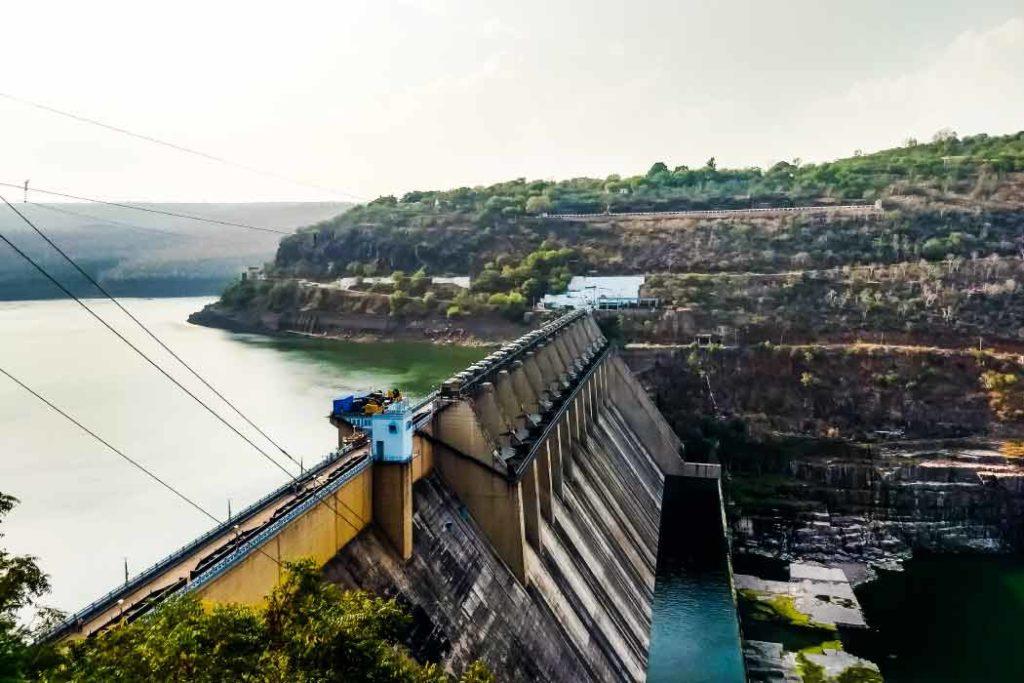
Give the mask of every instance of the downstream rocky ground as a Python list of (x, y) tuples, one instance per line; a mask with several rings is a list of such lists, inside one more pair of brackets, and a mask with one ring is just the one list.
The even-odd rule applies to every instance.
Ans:
[[(723, 482), (749, 679), (769, 681), (848, 681), (915, 681), (912, 658), (935, 658), (927, 637), (889, 651), (883, 644), (899, 640), (875, 629), (891, 629), (898, 620), (877, 599), (872, 602), (878, 625), (860, 607), (857, 595), (876, 593), (875, 580), (894, 585), (893, 573), (922, 564), (918, 558), (1018, 557), (1024, 549), (1024, 464), (1019, 413), (1007, 408), (1011, 395), (994, 391), (990, 373), (1016, 378), (1021, 359), (1013, 354), (902, 347), (801, 345), (792, 347), (628, 348), (627, 358), (694, 457), (720, 460), (728, 473)], [(904, 609), (918, 609), (971, 643), (971, 658), (989, 650), (967, 633), (981, 624), (951, 621), (940, 606), (948, 600), (933, 580), (914, 569), (906, 584), (919, 587), (904, 598)], [(1011, 656), (997, 652), (991, 664), (995, 681), (1016, 671)], [(996, 641), (1013, 620), (985, 624)], [(1015, 581), (1012, 566), (1005, 577), (990, 569), (998, 586)], [(960, 673), (951, 678), (940, 672), (927, 680), (965, 680)]]
[(807, 560), (835, 564), (891, 567), (917, 550), (940, 553), (1011, 552), (1021, 550), (1024, 507), (1024, 460), (999, 451), (999, 443), (965, 442), (891, 443), (851, 449), (847, 455), (810, 455), (791, 458), (780, 471), (768, 473), (734, 472), (730, 484), (733, 540), (736, 551), (763, 554), (786, 560)]

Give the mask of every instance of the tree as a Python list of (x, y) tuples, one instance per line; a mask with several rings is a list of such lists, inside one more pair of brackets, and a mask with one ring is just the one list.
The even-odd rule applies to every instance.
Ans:
[[(31, 650), (31, 631), (18, 623), (18, 613), (25, 608), (37, 606), (37, 600), (49, 590), (48, 578), (39, 567), (35, 557), (12, 555), (0, 547), (0, 681), (19, 680), (23, 678)], [(0, 523), (18, 502), (16, 498), (0, 493)]]
[(299, 291), (299, 286), (295, 280), (284, 280), (274, 283), (268, 294), (268, 304), (271, 309), (277, 311), (281, 311), (293, 304)]
[(530, 277), (524, 281), (520, 288), (521, 293), (530, 301), (534, 301), (542, 297), (545, 293), (548, 286), (544, 280), (534, 277)]
[[(70, 643), (59, 653), (57, 661), (39, 674), (42, 681), (187, 681), (200, 683), (226, 681), (371, 681), (403, 683), (446, 683), (453, 680), (435, 664), (417, 664), (400, 643), (412, 621), (395, 600), (376, 597), (362, 591), (344, 591), (324, 579), (311, 559), (287, 565), (286, 580), (269, 594), (266, 606), (222, 605), (206, 608), (195, 595), (174, 599), (138, 621), (108, 630), (94, 638)], [(474, 662), (461, 680), (467, 683), (492, 683), (494, 679), (483, 665)]]
[(490, 292), (499, 291), (508, 287), (508, 282), (497, 270), (485, 269), (473, 280), (471, 287), (474, 292)]
[[(408, 284), (410, 293), (416, 296), (422, 296), (427, 290), (433, 281), (427, 274), (425, 270), (421, 268), (413, 274)], [(396, 286), (399, 284), (396, 281)]]
[(930, 260), (939, 260), (943, 258), (947, 255), (949, 247), (948, 242), (940, 238), (934, 237), (926, 240), (921, 249), (923, 255)]
[(647, 172), (647, 178), (652, 178), (658, 175), (663, 174), (667, 174), (669, 171), (667, 165), (663, 162), (655, 162)]
[(410, 298), (408, 294), (401, 290), (397, 289), (389, 295), (389, 310), (392, 315), (401, 315), (406, 306), (410, 302)]
[(533, 195), (527, 201), (525, 207), (526, 212), (534, 215), (546, 213), (550, 212), (553, 208), (553, 204), (549, 196), (543, 195)]
[(256, 286), (251, 280), (245, 279), (239, 279), (229, 285), (221, 296), (221, 302), (225, 307), (242, 309), (248, 306), (256, 294)]
[(400, 270), (397, 270), (392, 273), (391, 278), (396, 290), (408, 290), (410, 285), (410, 279), (406, 274), (406, 273)]
[(496, 293), (489, 296), (487, 303), (495, 307), (502, 315), (510, 320), (517, 321), (521, 320), (526, 310), (526, 300), (524, 296), (515, 290), (507, 293)]

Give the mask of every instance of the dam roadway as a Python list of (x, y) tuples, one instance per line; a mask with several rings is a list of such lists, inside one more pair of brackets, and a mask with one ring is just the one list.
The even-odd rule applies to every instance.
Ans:
[[(246, 544), (297, 505), (323, 495), (322, 491), (328, 484), (347, 479), (366, 469), (370, 463), (368, 442), (364, 439), (344, 450), (339, 450), (292, 482), (285, 484), (231, 518), (134, 577), (123, 586), (117, 588), (65, 619), (50, 635), (57, 639), (74, 635), (88, 636), (118, 623), (123, 619), (129, 622), (146, 613), (162, 600), (181, 592), (215, 564), (225, 560), (233, 553), (245, 554), (252, 551)], [(351, 513), (354, 524), (360, 524)]]
[[(169, 596), (193, 593), (205, 602), (260, 604), (281, 579), (285, 562), (312, 557), (332, 582), (395, 597), (410, 607), (416, 625), (410, 638), (414, 654), (456, 671), (481, 658), (509, 680), (638, 681), (646, 677), (666, 478), (705, 482), (718, 492), (719, 465), (685, 462), (681, 443), (588, 313), (577, 311), (563, 316), (506, 345), (444, 382), (440, 390), (414, 405), (399, 399), (372, 414), (346, 412), (345, 401), (337, 401), (329, 419), (339, 429), (338, 449), (317, 466), (63, 622), (48, 637), (54, 640), (86, 637), (144, 615)], [(689, 524), (721, 529), (720, 497), (716, 508)]]

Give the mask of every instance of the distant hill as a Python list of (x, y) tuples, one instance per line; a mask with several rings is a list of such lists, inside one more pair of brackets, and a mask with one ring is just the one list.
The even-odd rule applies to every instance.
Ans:
[[(573, 247), (581, 252), (583, 270), (614, 273), (692, 270), (704, 271), (789, 268), (795, 263), (816, 267), (961, 255), (1015, 252), (1024, 199), (1024, 132), (1001, 136), (977, 135), (958, 139), (952, 132), (942, 132), (930, 143), (907, 142), (905, 146), (819, 164), (781, 162), (769, 168), (720, 169), (712, 158), (700, 169), (654, 163), (646, 174), (629, 177), (577, 178), (558, 181), (518, 179), (485, 187), (410, 192), (400, 197), (383, 197), (281, 240), (275, 263), (280, 274), (323, 279), (344, 274), (387, 274), (395, 270), (462, 274), (503, 269), (509, 260), (518, 261), (543, 245)], [(864, 229), (865, 219), (830, 221), (833, 230), (805, 233), (800, 219), (710, 221), (703, 232), (664, 223), (557, 218), (558, 214), (651, 212), (873, 203), (901, 202), (902, 210)], [(900, 247), (888, 249), (897, 233)]]
[[(226, 284), (248, 265), (259, 265), (273, 259), (281, 235), (97, 204), (28, 204), (16, 206), (31, 220), (115, 295), (156, 297), (219, 294)], [(336, 217), (351, 206), (341, 202), (281, 203), (256, 203), (132, 204), (141, 207), (288, 231)], [(97, 291), (76, 273), (8, 208), (0, 209), (0, 231), (34, 257), (78, 295), (95, 296)], [(0, 300), (59, 298), (62, 294), (6, 245), (0, 243)]]

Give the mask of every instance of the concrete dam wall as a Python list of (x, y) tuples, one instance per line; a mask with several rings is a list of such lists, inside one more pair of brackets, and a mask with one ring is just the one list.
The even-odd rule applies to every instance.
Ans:
[[(665, 476), (682, 474), (680, 444), (619, 358), (594, 328), (574, 351), (581, 359), (575, 379), (561, 384), (523, 381), (534, 372), (527, 365), (546, 352), (558, 358), (551, 340), (515, 367), (499, 371), (462, 392), (448, 410), (439, 412), (433, 424), (435, 473), (413, 487), (413, 550), (409, 561), (403, 564), (389, 548), (386, 534), (370, 529), (342, 550), (325, 568), (327, 575), (343, 585), (395, 596), (411, 607), (418, 621), (412, 644), (417, 653), (439, 659), (454, 671), (481, 657), (502, 674), (502, 680), (633, 681), (645, 679), (651, 629), (651, 612), (658, 552), (660, 514)], [(530, 409), (546, 410), (549, 422)]]
[(589, 315), (576, 311), (507, 345), (445, 382), (439, 392), (414, 405), (397, 398), (368, 412), (351, 410), (353, 396), (337, 400), (330, 419), (339, 429), (339, 450), (317, 467), (68, 619), (50, 637), (78, 638), (140, 617), (171, 595), (194, 592), (207, 602), (259, 603), (281, 580), (281, 563), (310, 556), (325, 564), (325, 575), (341, 584), (399, 598), (415, 616), (410, 644), (416, 655), (456, 671), (481, 658), (506, 680), (587, 681), (637, 681), (645, 679), (649, 654), (662, 505), (667, 477), (716, 477), (717, 466), (683, 462), (680, 442)]

